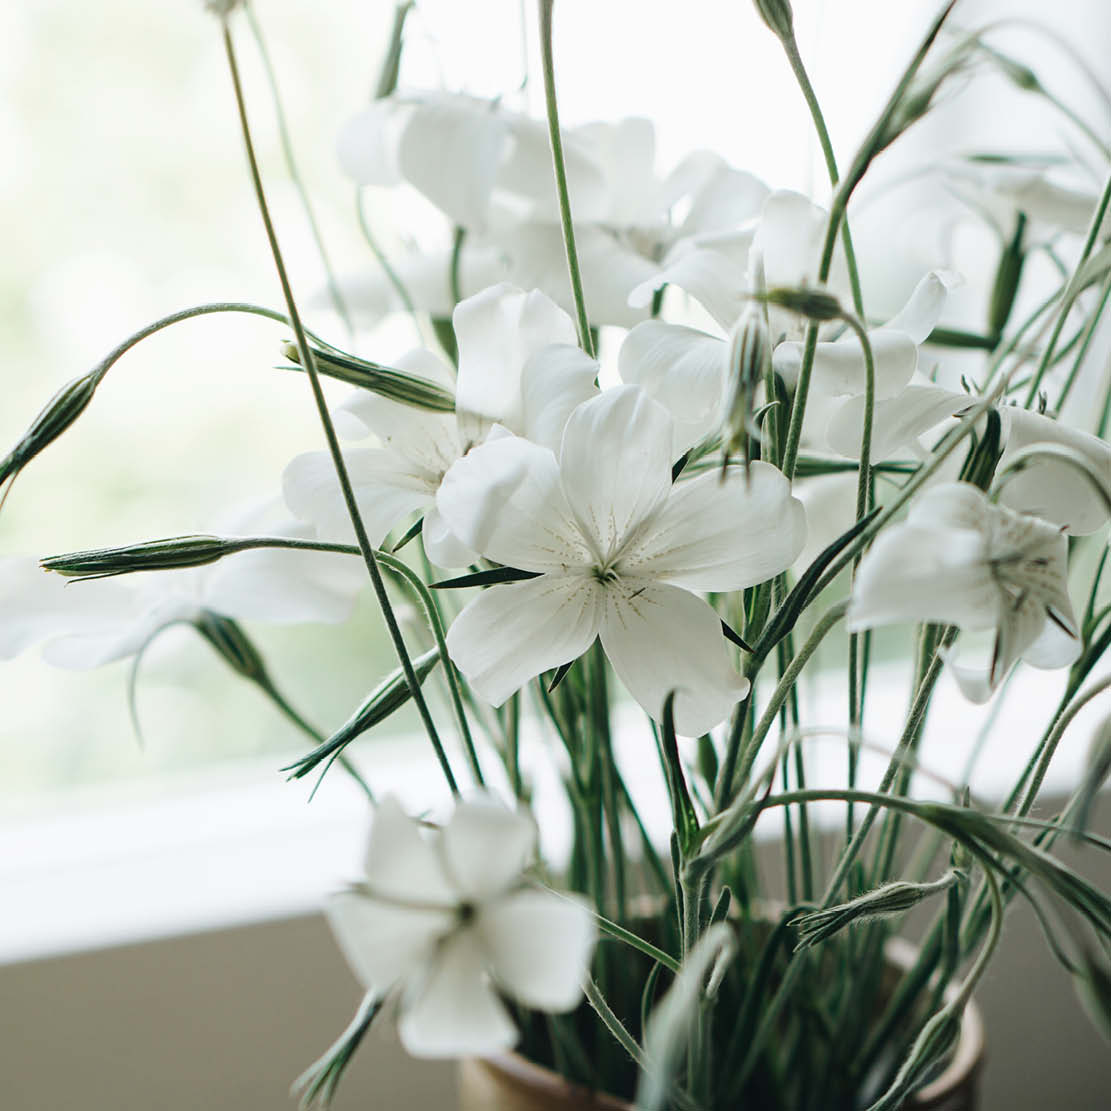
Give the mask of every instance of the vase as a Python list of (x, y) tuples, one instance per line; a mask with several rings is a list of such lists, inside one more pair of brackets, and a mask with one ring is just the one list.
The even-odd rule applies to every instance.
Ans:
[[(470, 1058), (459, 1063), (460, 1111), (632, 1111), (634, 1106), (628, 1101), (574, 1085), (558, 1074), (514, 1052), (487, 1058)], [(970, 1001), (963, 1012), (960, 1036), (952, 1058), (942, 1073), (912, 1097), (906, 1105), (906, 1111), (974, 1111), (977, 1101), (977, 1086), (984, 1053), (984, 1039), (981, 1015), (974, 1001)], [(890, 965), (899, 970), (910, 969), (918, 952), (913, 945), (901, 939), (892, 939), (887, 943), (886, 954)]]

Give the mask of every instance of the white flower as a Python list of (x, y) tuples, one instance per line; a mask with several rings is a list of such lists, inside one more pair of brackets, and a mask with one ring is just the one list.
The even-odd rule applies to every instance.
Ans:
[[(642, 385), (653, 397), (669, 408), (676, 420), (677, 445), (682, 451), (714, 432), (720, 423), (723, 385), (728, 369), (728, 340), (688, 327), (655, 320), (639, 324), (626, 335), (618, 359), (622, 381)], [(954, 277), (946, 272), (931, 271), (920, 281), (902, 309), (887, 323), (868, 332), (874, 363), (876, 397), (893, 397), (906, 387), (917, 367), (918, 349), (937, 322)], [(834, 341), (817, 343), (813, 365), (806, 429), (825, 419), (829, 398), (864, 393), (867, 368), (858, 338), (852, 332)], [(802, 343), (788, 339), (774, 348), (773, 365), (791, 387), (796, 383), (802, 358)], [(798, 329), (798, 317), (792, 321), (792, 334)]]
[[(462, 288), (470, 292), (476, 279), (504, 277), (523, 287), (542, 289), (568, 310), (572, 305), (546, 122), (468, 96), (439, 93), (405, 93), (371, 104), (345, 127), (338, 146), (343, 169), (362, 184), (413, 186), (468, 234), (462, 250)], [(649, 119), (630, 118), (611, 123), (593, 123), (564, 131), (564, 152), (574, 210), (578, 256), (591, 323), (628, 326), (646, 317), (652, 288), (632, 306), (629, 297), (635, 288), (662, 284), (661, 274), (681, 256), (710, 247), (730, 252), (737, 235), (747, 251), (751, 223), (768, 192), (767, 186), (708, 151), (694, 152), (663, 177), (655, 169), (655, 131)], [(393, 262), (416, 305), (443, 317), (449, 313), (449, 248), (440, 252), (413, 254)], [(400, 308), (388, 283), (380, 277), (344, 287), (354, 304), (371, 309)]]
[[(339, 416), (364, 434), (376, 433), (383, 447), (344, 451), (359, 509), (372, 544), (378, 545), (389, 531), (412, 512), (424, 510), (422, 537), (430, 559), (442, 566), (459, 566), (473, 560), (473, 554), (454, 537), (436, 506), (435, 495), (449, 466), (486, 438), (495, 424), (552, 449), (558, 446), (566, 419), (575, 406), (593, 394), (598, 365), (577, 347), (574, 325), (567, 314), (542, 293), (501, 284), (462, 301), (455, 309), (454, 326), (459, 346), (458, 379), (433, 353), (419, 349), (398, 361), (399, 367), (455, 389), (455, 414), (421, 410), (365, 392), (355, 395)], [(299, 455), (287, 467), (282, 484), (289, 509), (329, 538), (349, 536), (352, 530), (330, 457), (325, 451)]]
[[(366, 581), (365, 569), (349, 556), (279, 549), (259, 549), (232, 555), (208, 565), (75, 583), (41, 569), (33, 557), (0, 559), (0, 659), (11, 659), (33, 644), (43, 643), (43, 656), (52, 665), (72, 669), (91, 669), (137, 653), (156, 631), (175, 623), (193, 621), (206, 611), (233, 618), (278, 623), (324, 622), (337, 623), (347, 620)], [(267, 535), (307, 539), (312, 530), (296, 522), (282, 521), (272, 525), (273, 513), (270, 505), (229, 516), (224, 534)]]
[(882, 533), (860, 564), (849, 613), (849, 626), (856, 630), (903, 621), (928, 621), (956, 625), (966, 631), (995, 630), (994, 648), (987, 668), (972, 668), (950, 656), (948, 661), (965, 695), (974, 701), (986, 701), (1019, 657), (1041, 668), (1063, 667), (1075, 660), (1081, 648), (1067, 588), (1067, 540), (1061, 531), (1038, 519), (992, 504), (978, 488), (966, 483), (950, 483), (930, 489), (913, 503), (906, 520)]
[(554, 1012), (568, 1012), (578, 1004), (596, 938), (592, 912), (577, 899), (525, 886), (522, 872), (531, 862), (536, 844), (534, 823), (488, 799), (460, 803), (443, 829), (428, 838), (391, 797), (376, 807), (366, 857), (364, 882), (329, 901), (326, 914), (348, 962), (366, 989), (380, 999), (396, 989), (400, 994), (400, 1039), (410, 1054), (427, 1057), (484, 1055), (510, 1048), (519, 1035), (498, 994), (503, 992), (528, 1007)]
[(488, 588), (458, 615), (447, 637), (450, 654), (477, 692), (497, 706), (539, 673), (576, 659), (599, 637), (612, 665), (634, 698), (658, 719), (667, 695), (674, 688), (677, 730), (697, 736), (723, 720), (748, 685), (732, 668), (717, 614), (694, 590), (731, 591), (763, 582), (790, 565), (804, 542), (804, 514), (782, 473), (767, 464), (753, 465), (748, 483), (739, 474), (723, 484), (716, 472), (673, 485), (671, 476), (673, 431), (671, 415), (637, 387), (612, 389), (578, 407), (567, 422), (558, 459), (550, 450), (512, 437), (491, 440), (451, 467), (436, 502), (455, 534), (489, 560), (536, 573), (535, 579)]
[[(999, 496), (1000, 503), (1018, 512), (1039, 516), (1077, 536), (1097, 532), (1109, 519), (1106, 502), (1090, 480), (1068, 463), (1047, 456), (1032, 458), (1003, 484)], [(921, 455), (920, 437), (975, 404), (977, 398), (917, 378), (897, 396), (878, 402), (874, 411), (872, 457), (876, 461), (898, 457), (899, 452)], [(1088, 462), (1096, 474), (1104, 475), (1111, 484), (1111, 445), (1101, 438), (1069, 427), (1057, 419), (1010, 404), (997, 406), (1003, 425), (1004, 449), (996, 470), (1001, 474), (1019, 451), (1036, 444), (1064, 446)], [(829, 418), (826, 438), (831, 449), (852, 459), (858, 455), (863, 414), (863, 399), (855, 396), (836, 405)]]

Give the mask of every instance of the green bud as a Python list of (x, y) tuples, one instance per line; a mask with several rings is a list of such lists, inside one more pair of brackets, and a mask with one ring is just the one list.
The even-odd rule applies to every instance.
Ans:
[(778, 287), (767, 290), (765, 294), (755, 295), (754, 299), (794, 312), (816, 322), (826, 322), (844, 319), (845, 313), (837, 298), (824, 290), (801, 287), (796, 288)]
[[(455, 400), (450, 391), (428, 379), (333, 351), (325, 352), (313, 348), (313, 360), (319, 373), (412, 407), (439, 412), (454, 412)], [(293, 343), (286, 343), (282, 349), (284, 356), (296, 365), (293, 369), (301, 369), (299, 349)]]
[[(302, 778), (323, 762), (332, 760), (352, 741), (387, 718), (407, 703), (411, 696), (404, 672), (398, 667), (372, 691), (349, 719), (324, 742), (302, 759), (282, 770), (291, 772), (291, 778)], [(433, 648), (413, 659), (412, 664), (418, 683), (423, 683), (440, 659), (438, 648)]]
[(1023, 243), (1026, 215), (1019, 212), (1013, 236), (1001, 253), (989, 302), (988, 323), (989, 336), (1000, 337), (1011, 315), (1022, 274), (1026, 256)]
[(236, 621), (212, 611), (204, 610), (192, 622), (198, 633), (206, 639), (214, 649), (236, 673), (249, 681), (268, 687), (269, 676), (261, 655)]
[(733, 329), (730, 340), (729, 358), (723, 403), (723, 426), (722, 431), (723, 465), (727, 464), (730, 456), (736, 454), (743, 455), (746, 465), (751, 461), (750, 437), (754, 422), (754, 405), (757, 388), (763, 382), (771, 364), (771, 343), (762, 309), (755, 305), (750, 305)]
[(397, 88), (403, 44), (403, 34), (405, 22), (410, 10), (415, 6), (413, 0), (406, 0), (395, 7), (394, 19), (385, 54), (380, 69), (374, 95), (374, 99), (382, 99), (392, 94)]
[(40, 563), (45, 570), (54, 571), (68, 578), (95, 579), (136, 572), (177, 569), (206, 565), (243, 549), (242, 543), (209, 535), (189, 535), (139, 543), (115, 548), (96, 549), (60, 555), (43, 559)]
[(70, 427), (89, 404), (104, 374), (93, 371), (74, 380), (63, 386), (35, 418), (28, 430), (9, 454), (0, 461), (0, 484), (15, 476), (36, 456)]
[(796, 949), (808, 948), (823, 941), (845, 927), (878, 918), (887, 917), (907, 911), (926, 899), (947, 890), (962, 878), (963, 874), (953, 868), (935, 882), (915, 883), (907, 881), (896, 881), (866, 893), (842, 905), (801, 915), (791, 923), (797, 927), (799, 937)]
[(1031, 68), (1007, 55), (981, 42), (980, 48), (1006, 77), (1020, 89), (1030, 92), (1044, 92), (1041, 82)]
[(753, 0), (757, 13), (766, 25), (783, 41), (794, 38), (793, 25), (793, 13), (789, 0)]

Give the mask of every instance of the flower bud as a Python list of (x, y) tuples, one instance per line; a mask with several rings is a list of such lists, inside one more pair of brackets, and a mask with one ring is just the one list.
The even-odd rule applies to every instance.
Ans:
[(1018, 213), (1014, 234), (1001, 253), (989, 302), (988, 321), (988, 335), (994, 338), (1000, 337), (1011, 315), (1021, 278), (1026, 256), (1023, 243), (1026, 218), (1025, 213)]
[(226, 19), (231, 13), (234, 10), (242, 5), (243, 0), (204, 0), (204, 8), (219, 18)]
[(198, 633), (206, 639), (214, 649), (236, 673), (249, 681), (268, 687), (269, 677), (261, 655), (236, 621), (210, 610), (203, 610), (191, 621)]
[(727, 464), (731, 455), (742, 454), (747, 465), (750, 460), (750, 437), (756, 392), (770, 367), (771, 347), (767, 324), (762, 309), (751, 304), (734, 327), (730, 339), (727, 374), (725, 380), (722, 407), (722, 426), (723, 464)]
[(792, 922), (798, 929), (799, 938), (796, 949), (804, 949), (823, 941), (846, 926), (877, 918), (886, 917), (907, 911), (926, 899), (950, 888), (963, 877), (963, 873), (952, 868), (936, 881), (925, 883), (915, 883), (907, 881), (896, 881), (866, 893), (842, 905), (801, 915)]
[(793, 13), (789, 0), (753, 0), (757, 13), (764, 22), (780, 39), (785, 40), (793, 38)]
[(16, 446), (0, 462), (0, 484), (15, 476), (36, 456), (70, 427), (89, 404), (103, 376), (103, 372), (93, 371), (64, 385), (36, 417), (27, 431)]
[(114, 548), (97, 549), (64, 554), (43, 559), (40, 563), (45, 570), (54, 571), (68, 578), (95, 579), (136, 572), (177, 569), (199, 566), (211, 563), (243, 549), (243, 542), (207, 535), (191, 535), (163, 539)]
[[(335, 758), (348, 744), (404, 706), (412, 696), (403, 669), (397, 667), (367, 697), (351, 717), (323, 743), (299, 761), (282, 769), (291, 773), (290, 778), (303, 778), (323, 762)], [(418, 683), (422, 684), (440, 659), (438, 648), (434, 647), (411, 661)]]
[(838, 299), (827, 291), (818, 289), (778, 287), (770, 289), (762, 295), (757, 295), (755, 299), (795, 312), (816, 322), (826, 322), (844, 319), (845, 313)]
[[(454, 412), (455, 401), (451, 392), (433, 381), (338, 352), (313, 349), (313, 360), (319, 373), (364, 389), (397, 402), (417, 408), (440, 412)], [(297, 365), (292, 369), (301, 369), (299, 351), (295, 344), (287, 343), (282, 348), (283, 355)]]

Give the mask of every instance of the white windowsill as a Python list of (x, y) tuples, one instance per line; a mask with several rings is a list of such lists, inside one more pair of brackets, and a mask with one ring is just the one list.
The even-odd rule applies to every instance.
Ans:
[[(310, 805), (307, 782), (286, 783), (274, 759), (214, 770), (164, 787), (156, 799), (107, 789), (59, 799), (59, 809), (0, 826), (0, 888), (5, 894), (5, 912), (0, 918), (0, 964), (294, 915), (317, 909), (326, 895), (357, 874), (368, 812), (364, 797), (335, 767)], [(982, 798), (1003, 795), (1027, 757), (1061, 690), (1063, 675), (1025, 669), (999, 720), (973, 783)], [(446, 797), (435, 761), (420, 738), (395, 738), (362, 744), (363, 767), (378, 794), (397, 793), (413, 809), (442, 804)], [(957, 780), (984, 709), (969, 708), (946, 677), (940, 685), (923, 750), (924, 762), (943, 777)], [(619, 730), (619, 760), (652, 832), (667, 836), (668, 810), (650, 734), (634, 707)], [(524, 764), (537, 784), (536, 805), (546, 854), (557, 861), (566, 851), (569, 825), (545, 742), (535, 739), (524, 751)], [(1064, 794), (1079, 776), (1093, 728), (1108, 712), (1099, 698), (1080, 714), (1064, 740), (1044, 787), (1045, 794)], [(868, 736), (889, 744), (905, 710), (905, 669), (895, 684), (883, 682), (883, 668), (875, 668), (870, 695)], [(844, 744), (835, 737), (832, 742), (816, 741), (807, 750), (809, 784), (836, 785), (844, 781)], [(842, 677), (828, 672), (808, 695), (808, 721), (841, 721)], [(884, 758), (864, 754), (861, 783), (874, 785)], [(840, 820), (841, 808), (831, 803), (816, 819)], [(757, 831), (771, 837), (778, 831), (771, 813)], [(921, 783), (923, 793), (938, 794), (937, 784)]]

